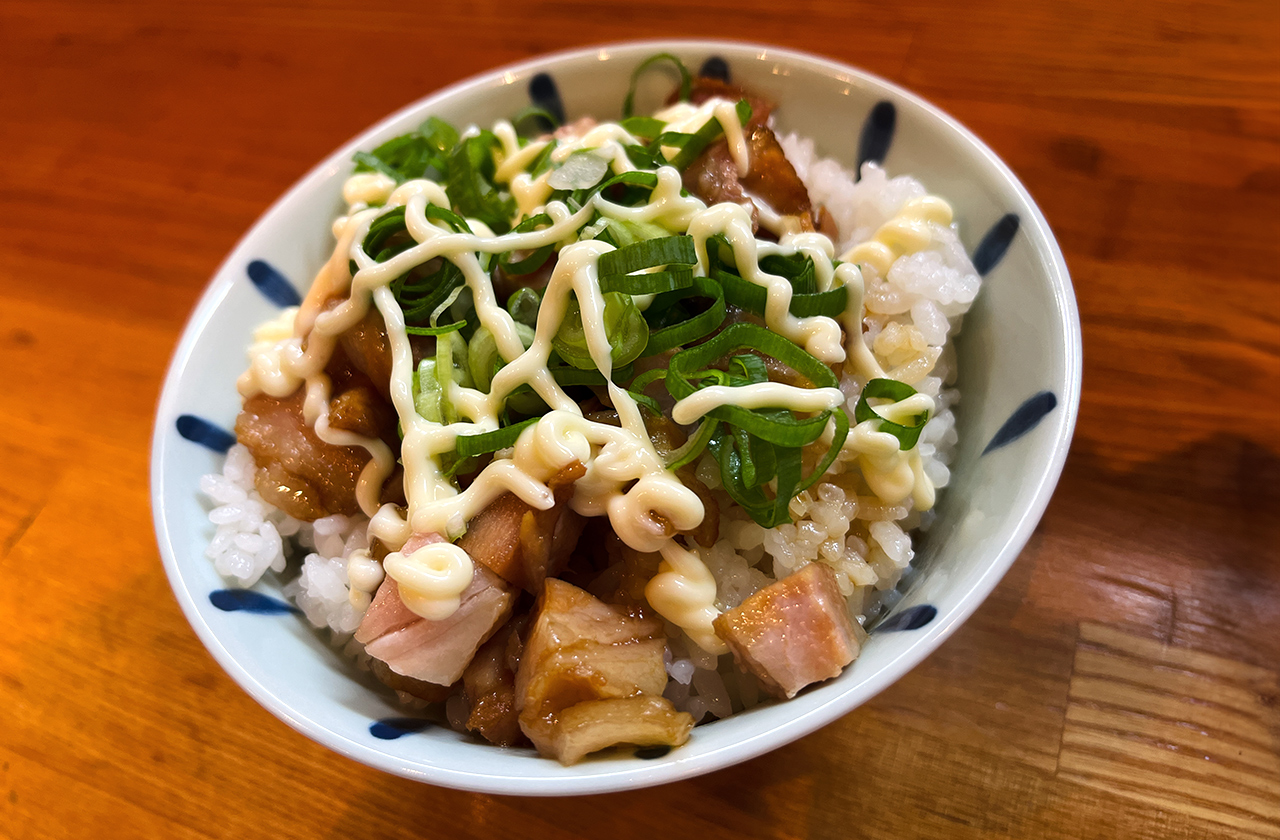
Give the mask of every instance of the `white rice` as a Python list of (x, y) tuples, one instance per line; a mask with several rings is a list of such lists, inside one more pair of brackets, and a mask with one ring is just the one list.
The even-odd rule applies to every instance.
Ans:
[(229, 450), (221, 473), (202, 476), (199, 489), (215, 504), (208, 517), (217, 529), (206, 551), (219, 573), (245, 587), (253, 586), (267, 570), (284, 573), (287, 559), (306, 550), (298, 577), (284, 585), (283, 594), (295, 602), (314, 626), (330, 628), (340, 637), (355, 630), (364, 611), (351, 603), (346, 560), (355, 549), (367, 548), (366, 517), (329, 516), (310, 523), (298, 521), (263, 500), (254, 485), (255, 464), (248, 449), (238, 443)]
[(205, 552), (222, 576), (235, 579), (242, 587), (252, 586), (269, 569), (278, 573), (284, 571), (288, 546), (287, 538), (298, 533), (305, 525), (265, 502), (254, 487), (255, 464), (247, 448), (237, 444), (227, 454), (222, 473), (202, 476), (199, 489), (216, 504), (208, 514), (217, 531)]
[(352, 601), (348, 572), (348, 559), (354, 551), (368, 548), (367, 528), (368, 518), (360, 516), (335, 515), (316, 520), (310, 541), (304, 535), (299, 542), (305, 545), (309, 542), (314, 550), (305, 556), (299, 576), (284, 586), (282, 594), (294, 600), (310, 622), (317, 628), (328, 627), (337, 636), (354, 633), (368, 604), (362, 600), (358, 605)]

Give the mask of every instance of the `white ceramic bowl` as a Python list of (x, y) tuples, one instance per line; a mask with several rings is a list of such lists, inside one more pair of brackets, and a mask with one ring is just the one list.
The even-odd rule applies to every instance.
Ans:
[[(688, 41), (639, 43), (560, 53), (494, 71), (438, 92), (394, 114), (345, 145), (307, 174), (255, 224), (220, 267), (191, 318), (170, 365), (158, 411), (153, 441), (152, 494), (158, 542), (176, 596), (199, 637), (227, 672), (257, 700), (293, 728), (345, 755), (386, 771), (439, 785), (493, 793), (540, 795), (595, 793), (666, 783), (732, 765), (792, 741), (847, 713), (891, 684), (931, 653), (976, 609), (1010, 567), (1044, 510), (1066, 457), (1079, 399), (1081, 347), (1077, 310), (1066, 266), (1046, 222), (1021, 184), (987, 147), (947, 115), (898, 87), (843, 64), (796, 52), (738, 43)], [(688, 745), (653, 758), (609, 754), (566, 768), (529, 750), (485, 746), (439, 726), (416, 731), (386, 693), (377, 690), (281, 601), (277, 587), (265, 580), (248, 596), (230, 593), (203, 553), (212, 531), (196, 487), (200, 475), (218, 470), (240, 402), (233, 383), (243, 367), (252, 329), (305, 287), (332, 248), (329, 221), (342, 210), (340, 189), (353, 153), (411, 129), (432, 113), (461, 125), (486, 124), (517, 112), (535, 98), (552, 105), (557, 92), (569, 119), (582, 115), (616, 117), (633, 68), (658, 50), (674, 52), (695, 69), (714, 56), (737, 82), (779, 102), (777, 124), (816, 139), (819, 152), (853, 165), (861, 157), (882, 157), (889, 174), (910, 173), (953, 204), (966, 246), (985, 275), (985, 284), (957, 339), (963, 399), (957, 416), (961, 442), (935, 526), (920, 542), (914, 577), (893, 613), (874, 630), (859, 659), (840, 676), (784, 703), (772, 703), (696, 729)]]

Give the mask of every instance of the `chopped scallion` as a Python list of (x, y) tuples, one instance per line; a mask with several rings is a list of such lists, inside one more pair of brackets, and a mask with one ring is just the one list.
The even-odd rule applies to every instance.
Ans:
[(886, 399), (899, 402), (916, 394), (916, 388), (896, 380), (879, 378), (870, 380), (863, 389), (855, 408), (854, 417), (855, 422), (860, 423), (875, 419), (880, 420), (879, 431), (893, 435), (899, 442), (900, 449), (904, 451), (914, 448), (929, 417), (928, 412), (923, 412), (915, 416), (911, 424), (899, 424), (883, 418), (869, 403), (869, 399)]

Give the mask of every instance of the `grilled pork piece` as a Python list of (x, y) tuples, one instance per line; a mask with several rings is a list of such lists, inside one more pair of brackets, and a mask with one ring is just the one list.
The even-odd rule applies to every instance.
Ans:
[[(693, 105), (700, 105), (711, 98), (716, 97), (735, 102), (745, 98), (752, 109), (752, 116), (745, 125), (747, 129), (765, 125), (775, 105), (772, 101), (760, 97), (732, 84), (711, 77), (700, 77), (694, 80), (690, 93), (689, 100)], [(668, 104), (673, 104), (678, 96), (678, 89), (670, 98)]]
[(516, 676), (516, 698), (520, 727), (541, 753), (571, 765), (587, 753), (619, 743), (678, 746), (686, 741), (694, 720), (687, 714), (678, 712), (661, 695), (667, 680), (663, 659), (665, 643), (661, 622), (638, 611), (607, 605), (582, 590), (557, 579), (546, 579)]
[(527, 741), (520, 729), (515, 701), (515, 668), (520, 660), (519, 633), (526, 623), (526, 616), (521, 616), (510, 621), (481, 647), (463, 674), (463, 682), (470, 705), (470, 714), (466, 724), (467, 729), (477, 732), (490, 742), (502, 746), (513, 746)]
[(704, 516), (701, 523), (689, 533), (700, 546), (710, 548), (719, 540), (720, 513), (719, 504), (715, 496), (707, 486), (697, 478), (696, 467), (692, 464), (687, 464), (676, 471), (677, 476), (683, 484), (697, 495), (704, 508)]
[[(683, 179), (686, 188), (709, 204), (726, 203), (746, 204), (749, 194), (760, 199), (781, 216), (796, 216), (804, 230), (814, 230), (814, 213), (807, 190), (785, 155), (774, 133), (766, 126), (760, 125), (750, 129), (748, 148), (749, 169), (746, 176), (740, 177), (726, 142), (722, 139), (709, 146), (684, 172)], [(751, 217), (757, 218), (754, 208)]]
[(607, 558), (607, 566), (588, 584), (589, 592), (607, 603), (627, 607), (647, 605), (644, 589), (649, 580), (657, 574), (662, 559), (659, 553), (641, 553), (622, 542), (610, 528), (600, 541)]
[(394, 671), (384, 662), (378, 659), (371, 659), (370, 664), (371, 671), (376, 678), (385, 685), (397, 691), (406, 693), (428, 702), (439, 703), (445, 702), (453, 692), (453, 687), (439, 685), (410, 677), (404, 676)]
[(587, 472), (581, 463), (576, 461), (561, 470), (546, 483), (555, 496), (555, 506), (546, 510), (534, 509), (511, 493), (503, 494), (469, 522), (467, 531), (457, 542), (476, 562), (484, 565), (514, 586), (537, 594), (546, 578), (555, 576), (563, 569), (576, 545), (584, 525), (584, 519), (569, 508), (568, 503), (573, 494), (573, 484)]
[[(370, 456), (363, 447), (336, 446), (323, 442), (304, 420), (305, 387), (282, 399), (259, 393), (245, 401), (235, 427), (238, 440), (251, 450), (258, 469), (254, 484), (265, 499), (296, 518), (308, 521), (334, 514), (354, 514), (360, 512), (355, 493), (358, 479)], [(384, 398), (387, 386), (383, 381), (381, 394), (373, 381), (339, 344), (324, 369), (330, 380), (329, 427), (394, 444), (397, 417), (391, 406)], [(384, 501), (395, 501), (402, 495), (400, 474), (387, 485)], [(348, 334), (363, 329), (363, 322)]]
[(768, 691), (776, 696), (790, 698), (807, 685), (837, 676), (860, 652), (854, 628), (833, 572), (823, 564), (810, 563), (799, 571), (755, 593), (738, 607), (719, 616), (713, 624), (716, 632), (729, 646), (739, 664), (757, 677)]
[[(446, 619), (435, 621), (420, 617), (403, 604), (396, 581), (389, 576), (381, 584), (355, 635), (370, 656), (383, 661), (392, 671), (403, 676), (443, 686), (450, 686), (459, 679), (479, 648), (510, 617), (516, 595), (505, 582), (482, 565), (476, 564), (472, 581), (462, 594), (459, 608)], [(410, 553), (428, 542), (440, 540), (437, 535), (416, 537), (401, 550)]]
[(691, 715), (675, 712), (669, 701), (662, 697), (643, 694), (625, 698), (581, 702), (560, 713), (557, 729), (557, 758), (566, 765), (574, 763), (590, 753), (621, 743), (649, 746), (664, 745), (678, 746), (687, 741), (693, 722)]
[(808, 225), (812, 229), (812, 205), (806, 188), (785, 154), (775, 134), (766, 126), (760, 125), (752, 129), (749, 139), (749, 171), (742, 181), (743, 187), (753, 195), (763, 200), (776, 212), (782, 215), (800, 217), (802, 225)]
[(370, 457), (363, 448), (330, 445), (321, 440), (305, 422), (302, 411), (306, 390), (301, 388), (289, 397), (280, 399), (261, 393), (246, 399), (235, 426), (236, 436), (251, 452), (258, 468), (254, 483), (264, 499), (295, 518), (310, 521), (333, 514), (353, 514), (360, 511), (355, 495), (358, 476)]
[[(687, 167), (683, 174), (683, 184), (688, 191), (711, 205), (722, 203), (732, 203), (747, 206), (748, 200), (735, 163), (724, 140), (719, 140), (712, 144)], [(756, 220), (756, 211), (752, 209), (753, 228)]]
[(396, 418), (392, 409), (383, 399), (376, 394), (371, 386), (362, 384), (351, 387), (339, 394), (330, 401), (329, 422), (331, 428), (345, 430), (370, 438), (381, 438), (390, 429), (394, 429)]
[(365, 375), (384, 397), (388, 395), (392, 364), (390, 345), (383, 319), (377, 309), (371, 307), (363, 319), (341, 335), (340, 345), (353, 367)]

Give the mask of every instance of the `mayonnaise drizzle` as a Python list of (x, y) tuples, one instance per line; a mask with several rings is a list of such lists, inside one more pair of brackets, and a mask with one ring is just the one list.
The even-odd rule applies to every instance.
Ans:
[[(392, 549), (382, 567), (399, 584), (403, 602), (413, 611), (433, 620), (450, 616), (475, 572), (469, 556), (450, 542), (431, 543), (407, 557), (398, 551), (414, 533), (459, 537), (473, 517), (507, 491), (537, 509), (548, 509), (556, 501), (545, 482), (574, 461), (586, 465), (586, 474), (575, 483), (571, 506), (584, 516), (607, 516), (620, 539), (636, 551), (661, 553), (661, 568), (645, 589), (653, 609), (683, 628), (695, 643), (714, 654), (727, 650), (714, 631), (716, 582), (704, 563), (675, 536), (698, 527), (705, 514), (701, 500), (666, 467), (650, 439), (637, 404), (624, 388), (607, 386), (621, 426), (591, 422), (547, 370), (553, 342), (573, 294), (581, 309), (588, 351), (598, 370), (608, 378), (612, 364), (595, 264), (612, 246), (597, 240), (576, 241), (580, 230), (597, 212), (612, 219), (655, 224), (693, 236), (699, 259), (696, 273), (707, 273), (707, 239), (724, 234), (745, 279), (766, 289), (765, 324), (829, 365), (843, 362), (864, 379), (884, 374), (862, 337), (863, 277), (852, 261), (833, 268), (833, 245), (824, 235), (800, 232), (765, 206), (758, 208), (782, 237), (777, 244), (755, 240), (748, 208), (728, 203), (707, 208), (697, 197), (682, 194), (682, 175), (672, 167), (660, 167), (649, 203), (639, 207), (616, 206), (598, 193), (576, 213), (551, 197), (547, 172), (533, 178), (527, 170), (550, 141), (520, 143), (510, 123), (500, 121), (493, 130), (501, 146), (495, 179), (508, 185), (522, 217), (545, 211), (552, 222), (541, 230), (497, 236), (476, 220), (468, 220), (475, 233), (460, 233), (426, 217), (426, 207), (451, 205), (442, 185), (421, 178), (397, 186), (378, 172), (353, 175), (343, 188), (349, 212), (334, 223), (337, 246), (299, 309), (259, 328), (250, 351), (251, 363), (238, 384), (245, 397), (262, 391), (281, 398), (306, 385), (304, 416), (322, 440), (341, 446), (362, 446), (372, 455), (356, 489), (361, 508), (370, 517), (369, 534)], [(460, 268), (482, 326), (490, 332), (504, 361), (487, 394), (451, 381), (446, 395), (463, 419), (445, 426), (418, 415), (412, 395), (413, 353), (390, 283), (411, 268), (440, 257)], [(396, 462), (387, 444), (329, 426), (329, 381), (323, 370), (338, 338), (375, 306), (386, 326), (392, 361), (390, 396), (404, 433), (401, 447), (407, 510), (377, 503), (381, 488)], [(527, 350), (476, 254), (535, 249), (558, 244), (558, 260), (545, 290), (532, 342)], [(441, 474), (438, 457), (454, 449), (459, 435), (495, 430), (507, 396), (526, 384), (552, 408), (461, 491)], [(844, 448), (856, 454), (877, 496), (933, 503), (918, 453), (900, 453), (895, 439), (869, 421), (853, 429)], [(838, 389), (763, 383), (742, 387), (707, 387), (679, 402), (672, 413), (677, 423), (689, 424), (720, 405), (785, 407), (803, 413), (834, 409), (845, 399)], [(821, 292), (844, 284), (849, 290), (849, 304), (841, 319), (791, 316), (791, 283), (758, 267), (764, 254), (810, 255)], [(657, 114), (669, 131), (692, 132), (718, 118), (739, 174), (749, 171), (747, 142), (733, 102), (714, 98), (698, 106), (679, 104)], [(588, 149), (606, 160), (614, 174), (634, 169), (624, 147), (641, 142), (618, 125), (607, 122), (558, 145), (551, 156), (553, 164)], [(391, 207), (404, 207), (406, 228), (417, 244), (379, 264), (360, 247), (374, 219)], [(379, 580), (363, 556), (351, 566), (361, 580), (352, 600), (364, 604)], [(939, 209), (927, 203), (905, 209), (910, 221), (932, 222)], [(920, 407), (903, 404), (880, 409), (886, 417), (910, 414)], [(889, 248), (896, 241), (888, 224), (877, 233)]]
[(390, 553), (384, 560), (383, 567), (386, 573), (398, 582), (402, 601), (410, 610), (430, 620), (441, 620), (449, 617), (460, 606), (462, 593), (472, 581), (474, 570), (471, 559), (464, 550), (449, 542), (434, 542), (417, 549), (409, 557), (399, 552)]
[(690, 425), (712, 410), (723, 405), (734, 405), (747, 409), (783, 406), (798, 412), (817, 412), (834, 409), (845, 402), (845, 395), (837, 388), (804, 388), (776, 382), (765, 382), (735, 387), (714, 385), (702, 388), (676, 403), (672, 411), (672, 418), (677, 424)]
[(766, 292), (765, 321), (769, 328), (796, 343), (824, 363), (842, 362), (846, 356), (839, 323), (831, 318), (820, 316), (800, 318), (789, 312), (793, 290), (787, 278), (768, 273), (758, 266), (759, 257), (768, 253), (808, 253), (822, 256), (814, 261), (819, 270), (818, 275), (819, 291), (828, 290), (832, 276), (830, 239), (817, 234), (789, 234), (776, 246), (758, 242), (754, 237), (750, 217), (746, 209), (738, 205), (726, 203), (713, 206), (698, 214), (689, 224), (688, 233), (695, 239), (702, 271), (707, 265), (706, 241), (713, 236), (723, 233), (733, 250), (735, 261), (744, 279), (764, 287)]
[(947, 225), (951, 223), (953, 215), (950, 205), (942, 199), (935, 196), (927, 195), (907, 201), (890, 220), (881, 225), (871, 239), (853, 247), (840, 258), (845, 261), (865, 264), (874, 267), (880, 277), (885, 277), (894, 261), (900, 256), (917, 252), (927, 247), (933, 241), (929, 224)]
[(262, 391), (275, 398), (284, 398), (296, 391), (301, 382), (300, 378), (286, 368), (283, 357), (293, 342), (295, 323), (299, 311), (299, 307), (286, 307), (277, 318), (263, 323), (254, 330), (252, 343), (248, 352), (250, 363), (249, 368), (238, 378), (237, 387), (242, 396), (249, 397)]
[[(694, 134), (714, 118), (720, 122), (731, 157), (735, 163), (738, 176), (745, 177), (749, 171), (749, 152), (743, 127), (736, 110), (736, 103), (720, 97), (711, 97), (699, 105), (683, 102), (676, 103), (654, 115), (658, 119), (667, 123), (663, 131)], [(668, 160), (673, 159), (680, 150), (663, 146), (663, 151)]]
[[(897, 504), (911, 497), (917, 510), (929, 510), (935, 502), (936, 492), (932, 482), (925, 473), (918, 447), (903, 453), (895, 436), (878, 431), (879, 421), (868, 420), (852, 429), (843, 447), (844, 451), (853, 454), (869, 487), (885, 504)], [(878, 228), (872, 238), (849, 249), (841, 258), (845, 265), (855, 263), (868, 266), (880, 277), (886, 277), (896, 259), (927, 248), (933, 240), (932, 225), (949, 225), (954, 217), (950, 205), (939, 197), (927, 195), (909, 200), (887, 221)], [(852, 370), (865, 380), (887, 376), (861, 335), (862, 308), (861, 299), (863, 289), (861, 281), (858, 285), (859, 302), (846, 310), (846, 332), (850, 339)], [(889, 420), (900, 420), (926, 411), (932, 416), (935, 402), (926, 395), (917, 393), (906, 400), (876, 410)]]

